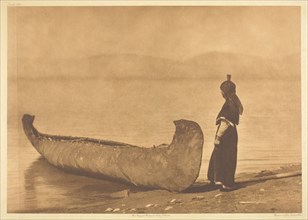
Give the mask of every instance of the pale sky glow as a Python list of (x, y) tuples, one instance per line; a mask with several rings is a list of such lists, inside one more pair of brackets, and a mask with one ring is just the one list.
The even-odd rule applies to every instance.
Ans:
[(280, 57), (300, 52), (300, 7), (214, 7), (204, 6), (202, 7), (20, 7), (16, 9), (9, 9), (9, 43), (15, 50), (19, 58), (75, 58), (86, 57), (101, 54), (109, 54), (130, 53), (175, 59), (187, 59), (211, 51), (242, 53), (261, 56), (269, 58), (274, 57)]

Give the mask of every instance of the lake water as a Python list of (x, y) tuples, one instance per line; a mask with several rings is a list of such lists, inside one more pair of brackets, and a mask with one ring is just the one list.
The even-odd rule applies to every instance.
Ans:
[[(28, 80), (9, 81), (8, 128), (8, 211), (13, 212), (50, 209), (60, 207), (68, 207), (75, 204), (83, 204), (84, 199), (106, 191), (114, 191), (124, 188), (120, 185), (107, 186), (106, 181), (68, 174), (49, 165), (35, 150), (25, 136), (22, 129), (21, 118), (24, 113), (36, 115), (35, 125), (41, 132), (51, 134), (89, 137), (123, 142), (146, 147), (171, 142), (175, 128), (172, 121), (179, 119), (186, 119), (196, 121), (201, 127), (205, 135), (205, 139), (202, 164), (199, 179), (205, 179), (209, 160), (212, 151), (215, 131), (215, 118), (224, 101), (219, 90), (220, 81), (212, 80), (99, 80), (92, 79), (78, 80), (41, 80), (34, 81)], [(244, 172), (251, 172), (277, 168), (284, 164), (301, 162), (301, 110), (300, 81), (268, 81), (264, 80), (248, 81), (237, 80), (237, 92), (244, 106), (244, 113), (240, 120), (238, 128), (239, 137), (237, 174)]]

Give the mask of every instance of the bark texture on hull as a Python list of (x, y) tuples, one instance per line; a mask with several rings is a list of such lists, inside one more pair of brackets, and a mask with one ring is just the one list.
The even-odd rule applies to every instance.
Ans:
[(52, 164), (56, 167), (82, 171), (94, 174), (103, 175), (111, 178), (118, 179), (131, 183), (137, 186), (144, 186), (152, 188), (161, 188), (173, 191), (182, 191), (186, 189), (195, 182), (199, 174), (201, 164), (204, 138), (202, 131), (199, 125), (193, 121), (183, 120), (174, 121), (176, 129), (173, 139), (170, 145), (164, 147), (148, 148), (140, 147), (118, 142), (100, 140), (88, 138), (46, 135), (39, 132), (33, 127), (34, 116), (25, 114), (22, 119), (23, 127), (26, 135), (36, 150)]

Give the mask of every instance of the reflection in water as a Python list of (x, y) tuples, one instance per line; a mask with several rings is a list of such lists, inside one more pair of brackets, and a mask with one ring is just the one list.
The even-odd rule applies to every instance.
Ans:
[(25, 189), (26, 193), (25, 200), (25, 208), (27, 212), (33, 210), (39, 211), (40, 210), (48, 211), (48, 209), (67, 208), (76, 204), (81, 204), (102, 198), (108, 203), (107, 194), (123, 190), (128, 188), (133, 189), (131, 186), (119, 183), (112, 182), (107, 180), (90, 178), (90, 177), (74, 175), (58, 169), (49, 164), (43, 157), (41, 157), (33, 162), (31, 166), (25, 171)]

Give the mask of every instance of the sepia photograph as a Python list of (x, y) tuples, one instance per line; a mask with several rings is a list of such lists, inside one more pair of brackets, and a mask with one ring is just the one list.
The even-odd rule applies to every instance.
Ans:
[(1, 5), (1, 219), (61, 219), (54, 214), (61, 214), (62, 219), (126, 219), (228, 219), (232, 218), (259, 219), (307, 219), (307, 1), (281, 1), (254, 3), (243, 0), (240, 4), (234, 1), (165, 2), (127, 1), (120, 2), (96, 1), (70, 1), (65, 3), (37, 1), (4, 1)]

